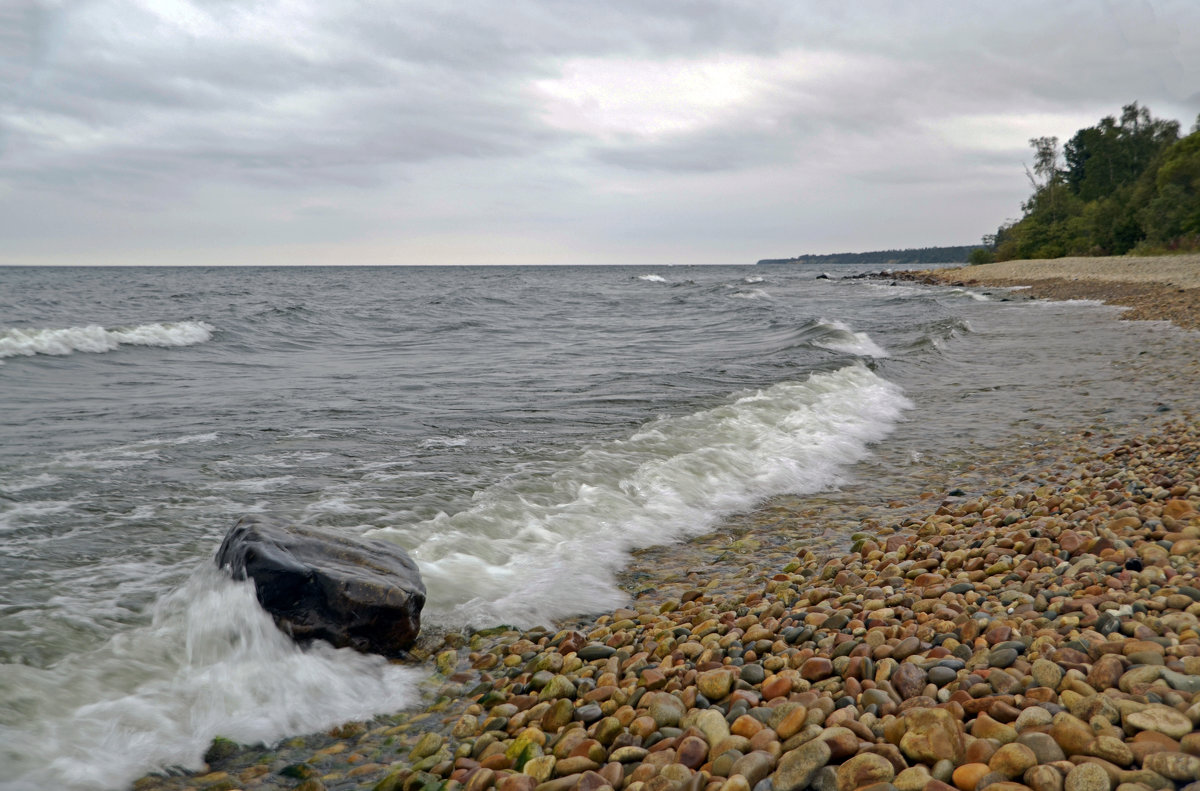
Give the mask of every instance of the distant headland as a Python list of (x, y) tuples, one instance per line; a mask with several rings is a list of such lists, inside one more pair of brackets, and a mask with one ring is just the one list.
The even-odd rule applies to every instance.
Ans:
[(952, 263), (967, 263), (972, 251), (983, 248), (983, 244), (934, 247), (872, 251), (855, 253), (805, 254), (792, 258), (758, 260), (757, 265), (816, 264), (869, 264), (892, 265)]

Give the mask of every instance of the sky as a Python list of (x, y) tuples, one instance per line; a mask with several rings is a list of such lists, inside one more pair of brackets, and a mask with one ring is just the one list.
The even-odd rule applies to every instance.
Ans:
[(1019, 211), (1028, 191), (1029, 137), (1072, 134), (1135, 100), (1189, 130), (1200, 112), (1200, 4), (1192, 0), (955, 0), (946, 2), (650, 0), (521, 0), (445, 2), (378, 0), (0, 0), (0, 264), (738, 264), (803, 254), (974, 243)]

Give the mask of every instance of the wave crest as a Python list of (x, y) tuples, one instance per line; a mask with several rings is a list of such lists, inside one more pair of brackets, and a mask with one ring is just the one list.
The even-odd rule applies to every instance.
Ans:
[(208, 341), (216, 328), (202, 321), (185, 321), (176, 323), (157, 323), (108, 329), (98, 325), (64, 328), (34, 329), (11, 328), (0, 333), (0, 359), (9, 357), (43, 355), (64, 356), (75, 352), (102, 353), (112, 351), (123, 345), (170, 347), (190, 346)]

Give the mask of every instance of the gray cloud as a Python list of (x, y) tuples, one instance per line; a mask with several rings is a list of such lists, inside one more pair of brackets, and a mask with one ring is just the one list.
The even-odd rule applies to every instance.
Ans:
[[(424, 2), (330, 3), (313, 0), (191, 0), (154, 4), (139, 0), (31, 1), (0, 8), (0, 229), (10, 241), (7, 261), (81, 250), (122, 254), (220, 243), (288, 246), (366, 240), (379, 249), (436, 253), (440, 246), (485, 248), (498, 233), (515, 234), (535, 250), (575, 246), (620, 260), (650, 260), (705, 231), (708, 261), (769, 256), (777, 244), (790, 250), (962, 242), (1015, 213), (1025, 188), (1020, 165), (1028, 136), (1067, 133), (1135, 99), (1189, 127), (1200, 107), (1200, 54), (1186, 32), (1200, 28), (1200, 8), (1190, 2), (1096, 2), (764, 4), (707, 0), (684, 4), (626, 0), (604, 3), (527, 0), (467, 7)], [(923, 200), (930, 209), (906, 220), (851, 218), (878, 195), (901, 201)], [(730, 208), (731, 197), (743, 202), (756, 230), (739, 236), (748, 219)], [(927, 192), (934, 187), (955, 193), (949, 202)], [(805, 202), (805, 188), (820, 189), (820, 198)]]

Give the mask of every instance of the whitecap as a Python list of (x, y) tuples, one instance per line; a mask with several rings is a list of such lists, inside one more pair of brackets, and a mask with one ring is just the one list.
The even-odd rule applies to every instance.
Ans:
[(10, 328), (0, 333), (0, 357), (47, 355), (62, 356), (76, 352), (99, 353), (110, 352), (123, 345), (170, 347), (188, 346), (208, 341), (216, 328), (202, 321), (185, 321), (176, 323), (156, 323), (124, 328), (107, 329), (99, 325), (52, 329), (32, 329)]
[(822, 320), (813, 328), (820, 331), (819, 337), (812, 341), (813, 345), (833, 351), (860, 356), (878, 358), (885, 358), (890, 355), (884, 348), (879, 345), (865, 332), (857, 332), (843, 322)]

